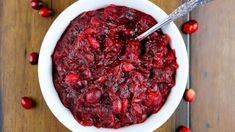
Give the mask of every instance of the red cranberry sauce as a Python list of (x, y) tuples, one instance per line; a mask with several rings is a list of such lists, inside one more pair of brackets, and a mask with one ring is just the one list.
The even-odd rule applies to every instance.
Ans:
[(139, 11), (127, 7), (111, 5), (105, 8), (93, 11), (84, 12), (72, 21), (58, 42), (52, 56), (53, 60), (53, 78), (55, 87), (64, 106), (70, 109), (77, 121), (84, 126), (92, 126), (108, 128), (118, 128), (144, 122), (151, 114), (158, 112), (166, 100), (171, 89), (175, 84), (175, 76), (178, 65), (176, 61), (175, 51), (170, 48), (170, 37), (159, 30), (141, 42), (134, 41), (133, 39), (158, 22), (151, 16)]

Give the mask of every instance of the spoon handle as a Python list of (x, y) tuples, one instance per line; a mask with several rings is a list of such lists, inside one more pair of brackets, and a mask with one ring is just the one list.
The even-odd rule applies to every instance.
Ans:
[(170, 19), (173, 21), (179, 18), (180, 17), (185, 15), (191, 11), (195, 8), (202, 5), (210, 2), (211, 1), (213, 0), (190, 0), (186, 2), (180, 6), (173, 12), (169, 15)]
[(180, 17), (185, 15), (191, 11), (195, 8), (201, 5), (208, 3), (214, 0), (190, 0), (186, 2), (180, 6), (165, 19), (162, 21), (158, 23), (140, 35), (135, 39), (139, 41), (140, 41), (147, 37), (147, 36), (151, 34), (162, 27), (179, 18)]

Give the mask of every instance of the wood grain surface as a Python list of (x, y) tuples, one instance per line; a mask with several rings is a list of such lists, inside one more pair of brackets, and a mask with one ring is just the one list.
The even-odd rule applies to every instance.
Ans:
[(216, 0), (209, 5), (203, 7), (196, 10), (192, 13), (192, 18), (195, 18), (200, 24), (200, 30), (196, 34), (192, 35), (192, 87), (196, 89), (197, 95), (197, 99), (192, 105), (192, 111), (191, 115), (192, 123), (191, 125), (194, 132), (234, 132), (235, 130), (235, 85), (235, 30), (234, 26), (235, 18), (234, 9), (235, 1), (233, 0)]
[[(37, 73), (37, 66), (30, 65), (27, 60), (27, 55), (32, 51), (39, 51), (40, 45), (47, 30), (58, 14), (76, 0), (44, 0), (50, 8), (54, 10), (56, 15), (49, 18), (43, 18), (39, 16), (37, 11), (30, 9), (29, 0), (0, 0), (0, 131), (9, 132), (65, 132), (69, 131), (55, 118), (49, 110), (41, 94), (38, 82)], [(235, 97), (235, 89), (232, 87), (235, 86), (235, 58), (235, 29), (233, 25), (235, 18), (234, 10), (235, 0), (216, 0), (213, 4), (197, 9), (192, 13), (192, 17), (199, 21), (201, 29), (197, 33), (192, 35), (192, 86), (197, 90), (197, 100), (192, 104), (191, 121), (191, 125), (193, 132), (233, 132), (235, 129), (235, 107), (234, 103)], [(184, 120), (180, 113), (185, 112), (179, 110), (160, 128), (155, 132), (174, 132), (180, 121)], [(179, 0), (151, 0), (168, 13), (169, 13), (178, 6), (182, 2)], [(37, 102), (37, 106), (30, 110), (22, 109), (20, 102), (21, 96), (30, 96)], [(181, 26), (181, 20), (178, 20), (178, 26)]]

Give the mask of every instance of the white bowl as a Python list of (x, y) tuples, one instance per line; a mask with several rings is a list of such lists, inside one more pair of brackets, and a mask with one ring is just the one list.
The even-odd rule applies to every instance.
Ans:
[(169, 95), (167, 100), (163, 106), (158, 113), (152, 115), (143, 123), (117, 129), (110, 129), (102, 128), (98, 129), (94, 127), (85, 127), (80, 125), (74, 118), (71, 113), (67, 108), (63, 106), (57, 93), (54, 87), (52, 77), (52, 61), (51, 56), (56, 45), (59, 39), (64, 31), (71, 21), (81, 13), (85, 11), (93, 10), (97, 9), (113, 4), (127, 6), (141, 11), (151, 15), (158, 21), (162, 21), (163, 19), (167, 17), (167, 14), (157, 6), (147, 0), (83, 0), (79, 0), (70, 6), (60, 14), (50, 27), (43, 41), (40, 52), (38, 70), (40, 87), (44, 98), (48, 106), (57, 119), (65, 126), (72, 131), (87, 132), (106, 132), (110, 131), (115, 132), (128, 132), (132, 131), (137, 132), (151, 132), (159, 127), (168, 120), (175, 110), (179, 104), (182, 98), (185, 88), (187, 80), (188, 74), (188, 59), (186, 50), (184, 42), (180, 33), (178, 29), (174, 23), (172, 23), (162, 29), (165, 33), (169, 34), (172, 40), (171, 42), (171, 46), (176, 52), (177, 60), (179, 67), (177, 71), (176, 80), (176, 85), (172, 89)]

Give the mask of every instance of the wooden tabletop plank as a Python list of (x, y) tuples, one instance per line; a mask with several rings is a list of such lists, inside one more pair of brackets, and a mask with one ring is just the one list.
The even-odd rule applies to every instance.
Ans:
[(234, 9), (235, 1), (233, 0), (216, 0), (210, 4), (203, 7), (199, 8), (193, 12), (192, 17), (197, 20), (200, 24), (200, 31), (192, 35), (192, 88), (196, 89), (197, 95), (197, 99), (192, 105), (192, 131), (203, 132), (235, 132), (235, 126), (234, 124), (235, 120), (235, 75), (235, 30), (234, 26), (235, 18)]
[[(2, 132), (3, 130), (3, 96), (1, 88), (0, 89), (0, 131)], [(1, 23), (3, 19), (2, 15), (3, 17), (2, 9), (3, 11), (3, 1), (0, 0), (0, 21)], [(1, 66), (2, 68), (1, 62), (2, 58), (0, 54), (0, 87), (3, 85), (1, 85), (3, 81), (2, 82), (2, 78), (1, 69), (2, 69)], [(2, 47), (1, 44), (2, 45), (1, 41), (2, 43), (2, 31), (0, 27), (0, 51), (1, 53), (1, 49)]]
[[(37, 66), (30, 65), (27, 60), (27, 55), (33, 51), (39, 51), (43, 38), (50, 25), (59, 13), (76, 0), (44, 0), (50, 8), (51, 7), (56, 13), (56, 16), (48, 18), (43, 18), (38, 15), (38, 11), (30, 9), (29, 0), (21, 0), (17, 1), (7, 0), (0, 0), (0, 76), (0, 132), (2, 127), (7, 132), (16, 132), (20, 131), (29, 132), (40, 132), (44, 131), (57, 132), (65, 132), (70, 131), (62, 125), (53, 115), (47, 107), (40, 91), (37, 75)], [(180, 1), (164, 0), (151, 0), (156, 4), (168, 13), (169, 13), (179, 5)], [(21, 96), (31, 96), (37, 103), (36, 107), (30, 110), (22, 109), (20, 102)], [(174, 114), (162, 127), (157, 130), (157, 132), (174, 132), (176, 125), (176, 114)], [(179, 26), (182, 21), (178, 21)]]
[[(2, 95), (3, 109), (3, 125), (4, 131), (9, 132), (33, 132), (31, 131), (40, 132), (44, 131), (59, 132), (63, 132), (68, 131), (64, 126), (59, 123), (49, 110), (44, 101), (42, 97), (38, 83), (37, 72), (37, 66), (33, 66), (28, 63), (27, 59), (27, 55), (32, 51), (39, 51), (40, 46), (43, 38), (47, 30), (52, 22), (54, 18), (43, 18), (38, 15), (38, 11), (31, 9), (30, 5), (28, 0), (13, 1), (5, 0), (1, 0), (3, 4), (1, 12), (1, 41), (0, 45), (1, 49), (0, 53), (1, 59), (0, 66), (1, 64), (1, 80), (0, 87)], [(36, 100), (37, 104), (36, 108), (30, 110), (26, 110), (22, 108), (20, 104), (20, 100), (22, 96), (30, 96)], [(49, 7), (51, 7), (51, 1), (47, 1)], [(67, 1), (67, 6), (69, 3)]]

